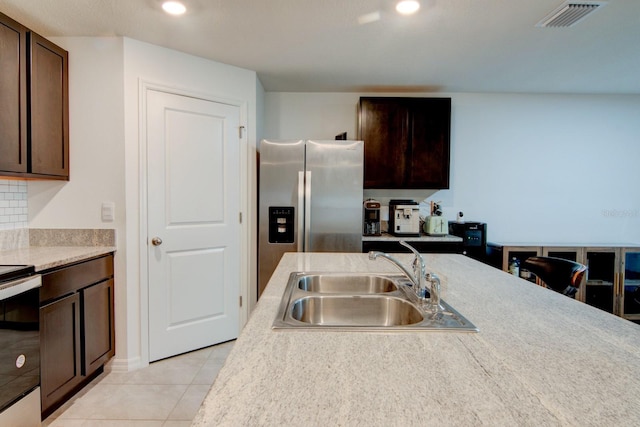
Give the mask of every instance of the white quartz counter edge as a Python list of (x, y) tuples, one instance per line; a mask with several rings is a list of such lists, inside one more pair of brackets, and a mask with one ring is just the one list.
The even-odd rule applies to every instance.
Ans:
[[(194, 421), (194, 426), (285, 425), (323, 426), (456, 425), (489, 425), (493, 426), (536, 425), (640, 425), (638, 397), (640, 393), (640, 328), (636, 325), (460, 255), (450, 254), (426, 254), (427, 267), (441, 275), (446, 301), (479, 327), (480, 333), (391, 333), (288, 331), (272, 331), (271, 326), (290, 271), (396, 271), (389, 263), (368, 261), (365, 254), (285, 254), (257, 306), (219, 374)], [(398, 256), (409, 261), (408, 254)]]
[(34, 246), (25, 248), (12, 250), (0, 251), (0, 265), (34, 265), (36, 272), (66, 265), (81, 261), (106, 254), (117, 251), (115, 247), (109, 246), (47, 246), (35, 247)]

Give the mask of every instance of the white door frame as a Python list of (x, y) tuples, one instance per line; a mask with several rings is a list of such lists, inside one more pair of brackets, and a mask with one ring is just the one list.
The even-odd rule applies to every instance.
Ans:
[(138, 140), (139, 146), (139, 243), (140, 323), (140, 367), (149, 366), (149, 302), (148, 257), (149, 249), (147, 231), (147, 220), (148, 208), (147, 189), (148, 185), (147, 176), (148, 171), (147, 162), (147, 139), (146, 124), (147, 110), (146, 95), (149, 90), (165, 92), (171, 94), (185, 96), (239, 107), (240, 113), (240, 126), (245, 128), (239, 137), (240, 149), (240, 207), (243, 219), (240, 225), (240, 285), (239, 294), (243, 302), (239, 312), (239, 330), (241, 330), (248, 318), (250, 305), (249, 301), (250, 261), (250, 216), (248, 210), (250, 194), (249, 184), (250, 180), (249, 173), (247, 118), (247, 101), (225, 98), (203, 93), (141, 80), (139, 82), (139, 115), (138, 120), (139, 136)]

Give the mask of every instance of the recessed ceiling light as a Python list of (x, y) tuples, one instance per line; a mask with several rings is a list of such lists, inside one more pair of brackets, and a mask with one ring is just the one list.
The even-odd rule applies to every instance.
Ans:
[(185, 13), (186, 11), (186, 7), (181, 3), (177, 1), (167, 1), (162, 4), (162, 6), (163, 10), (168, 13), (172, 15), (181, 15)]
[(409, 15), (414, 13), (418, 11), (420, 7), (420, 3), (415, 0), (404, 0), (397, 3), (396, 8), (397, 12), (404, 15)]
[(358, 17), (358, 22), (361, 26), (362, 25), (370, 23), (377, 21), (381, 19), (381, 15), (379, 11), (375, 11), (367, 14), (362, 15)]

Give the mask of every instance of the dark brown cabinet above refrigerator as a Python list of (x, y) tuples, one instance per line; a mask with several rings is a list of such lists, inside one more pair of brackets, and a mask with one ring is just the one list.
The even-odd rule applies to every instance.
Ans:
[(0, 176), (69, 180), (68, 102), (68, 52), (31, 31), (12, 19), (0, 13), (0, 112)]
[(364, 189), (449, 189), (450, 134), (451, 98), (360, 97), (359, 109), (359, 139), (364, 141), (365, 160), (364, 169)]

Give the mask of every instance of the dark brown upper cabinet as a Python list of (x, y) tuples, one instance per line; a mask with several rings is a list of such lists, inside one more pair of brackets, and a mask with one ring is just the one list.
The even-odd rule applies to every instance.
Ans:
[(0, 168), (0, 172), (27, 173), (27, 110), (26, 106), (27, 88), (27, 29), (18, 23), (0, 13)]
[(32, 174), (43, 175), (54, 177), (69, 178), (68, 106), (68, 52), (31, 31), (30, 36), (30, 94), (29, 98), (30, 122), (30, 165)]
[(0, 13), (0, 107), (3, 112), (0, 116), (0, 176), (10, 176), (47, 179), (69, 179), (69, 128), (68, 105), (68, 52)]
[(359, 109), (359, 139), (363, 140), (365, 156), (364, 167), (364, 189), (449, 189), (450, 131), (451, 98), (360, 97)]

